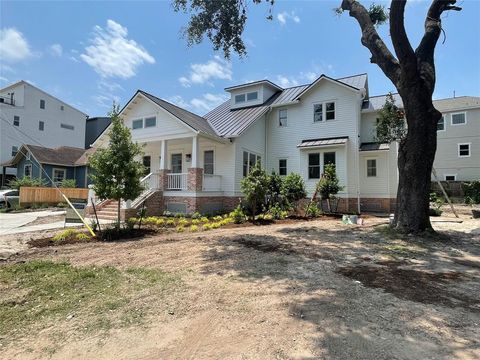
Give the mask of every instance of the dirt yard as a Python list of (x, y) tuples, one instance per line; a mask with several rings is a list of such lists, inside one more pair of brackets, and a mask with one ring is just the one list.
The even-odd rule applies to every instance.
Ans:
[[(129, 326), (111, 326), (80, 332), (89, 319), (71, 315), (34, 332), (25, 331), (14, 339), (4, 336), (0, 339), (2, 359), (35, 359), (49, 357), (55, 359), (89, 358), (102, 359), (480, 359), (480, 221), (472, 219), (463, 211), (461, 223), (435, 221), (434, 226), (441, 234), (429, 239), (393, 236), (383, 225), (389, 219), (369, 217), (364, 226), (343, 225), (339, 220), (319, 220), (290, 224), (224, 229), (201, 233), (157, 236), (139, 241), (69, 245), (27, 250), (9, 259), (6, 265), (38, 259), (68, 262), (75, 266), (156, 269), (181, 279), (181, 283), (169, 292), (158, 295), (140, 290), (134, 301), (135, 310), (147, 308), (145, 320)], [(115, 310), (99, 314), (107, 319)]]

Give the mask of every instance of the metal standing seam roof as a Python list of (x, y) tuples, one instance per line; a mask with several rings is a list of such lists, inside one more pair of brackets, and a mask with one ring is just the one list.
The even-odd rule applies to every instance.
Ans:
[(325, 138), (315, 139), (302, 140), (302, 142), (296, 146), (299, 148), (314, 147), (328, 146), (335, 145), (341, 145), (346, 144), (348, 140), (348, 136), (344, 136), (346, 137)]
[(218, 137), (219, 135), (210, 125), (208, 121), (204, 118), (179, 107), (144, 91), (141, 90), (137, 91), (149, 99), (192, 128), (202, 133), (212, 136)]
[(383, 143), (362, 143), (359, 150), (362, 151), (372, 151), (385, 150), (389, 150), (390, 146), (389, 144)]

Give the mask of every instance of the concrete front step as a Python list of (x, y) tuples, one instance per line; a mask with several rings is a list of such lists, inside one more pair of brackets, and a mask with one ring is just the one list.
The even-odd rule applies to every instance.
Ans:
[(97, 211), (97, 214), (108, 215), (117, 215), (118, 211), (116, 210), (106, 210), (102, 209), (102, 210)]

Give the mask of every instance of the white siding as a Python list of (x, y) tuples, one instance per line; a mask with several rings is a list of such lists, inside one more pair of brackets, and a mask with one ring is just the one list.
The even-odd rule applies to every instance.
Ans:
[[(390, 174), (391, 168), (389, 161), (389, 151), (374, 151), (370, 152), (360, 152), (360, 192), (362, 198), (385, 198), (390, 197), (390, 184), (389, 179), (391, 178)], [(367, 160), (375, 158), (377, 168), (375, 177), (367, 177)]]
[(360, 130), (361, 128), (360, 137), (362, 143), (375, 142), (376, 130), (376, 120), (378, 117), (378, 112), (373, 112), (371, 113), (362, 113), (361, 118), (361, 125)]
[[(0, 162), (5, 162), (11, 159), (11, 150), (13, 145), (19, 148), (23, 144), (31, 144), (54, 148), (61, 146), (84, 148), (85, 142), (86, 115), (52, 96), (26, 83), (20, 83), (19, 85), (2, 92), (2, 96), (6, 96), (8, 92), (15, 92), (15, 106), (0, 104), (0, 116), (13, 125), (14, 116), (19, 116), (20, 124), (17, 128), (0, 121)], [(60, 124), (66, 124), (74, 127), (73, 130), (62, 128)], [(44, 131), (39, 131), (39, 121), (44, 121)], [(16, 169), (7, 168), (7, 174), (16, 174)], [(45, 100), (45, 109), (40, 108), (40, 99)]]

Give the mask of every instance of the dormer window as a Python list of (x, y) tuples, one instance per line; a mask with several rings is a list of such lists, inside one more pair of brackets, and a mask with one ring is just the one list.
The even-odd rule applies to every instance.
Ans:
[(235, 103), (241, 103), (245, 102), (245, 94), (238, 94), (240, 95), (236, 95), (235, 98)]
[(259, 99), (258, 98), (258, 92), (249, 92), (251, 93), (247, 93), (247, 101), (251, 101)]

